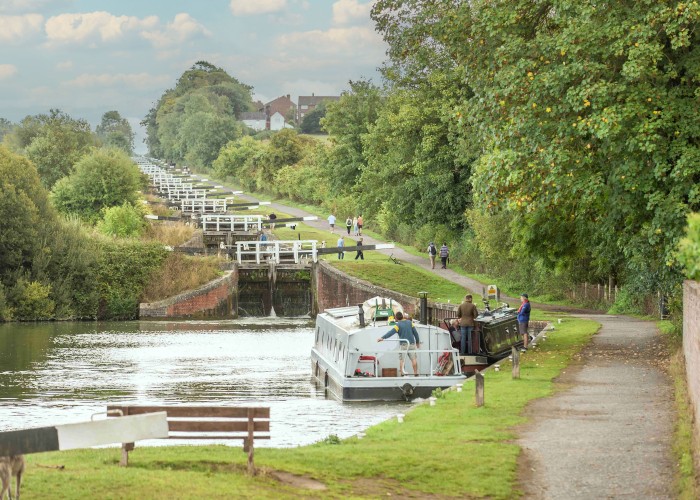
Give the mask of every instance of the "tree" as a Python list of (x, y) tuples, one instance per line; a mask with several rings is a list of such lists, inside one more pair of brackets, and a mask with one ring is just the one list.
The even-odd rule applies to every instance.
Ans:
[(81, 119), (77, 120), (56, 109), (51, 109), (48, 115), (27, 116), (9, 135), (15, 136), (13, 141), (27, 156), (35, 165), (44, 186), (50, 189), (56, 181), (70, 173), (75, 163), (92, 147), (96, 146), (97, 141), (87, 122)]
[(365, 163), (363, 155), (362, 136), (366, 134), (379, 115), (382, 104), (380, 89), (369, 81), (362, 80), (350, 82), (350, 91), (343, 93), (339, 101), (327, 103), (326, 117), (321, 120), (321, 125), (331, 136), (333, 141), (336, 146), (333, 153), (333, 188), (338, 192), (343, 192), (355, 184)]
[(108, 111), (102, 115), (101, 123), (96, 128), (96, 133), (106, 147), (114, 147), (122, 150), (130, 155), (133, 153), (134, 141), (134, 134), (128, 120), (121, 117), (118, 111)]
[[(241, 113), (252, 109), (251, 87), (241, 83), (221, 69), (205, 61), (199, 61), (180, 76), (174, 89), (166, 90), (156, 105), (141, 122), (146, 128), (147, 134), (146, 142), (152, 155), (174, 161), (186, 161), (198, 167), (209, 167), (218, 154), (220, 148), (230, 140), (240, 137), (242, 129), (236, 125), (235, 118)], [(202, 104), (201, 109), (190, 103)]]
[(320, 134), (325, 132), (321, 126), (321, 119), (326, 116), (326, 107), (324, 102), (321, 102), (310, 112), (306, 114), (302, 120), (300, 127), (300, 132), (307, 134)]
[(0, 141), (1, 143), (5, 135), (12, 131), (14, 127), (13, 123), (8, 120), (4, 118), (0, 118)]
[(90, 222), (96, 222), (99, 218), (102, 209), (121, 205), (126, 202), (135, 205), (138, 200), (138, 191), (142, 185), (143, 180), (138, 168), (124, 152), (114, 149), (107, 150), (96, 150), (82, 159), (76, 164), (74, 173), (58, 182), (52, 191), (52, 198), (55, 206), (63, 213), (77, 215)]

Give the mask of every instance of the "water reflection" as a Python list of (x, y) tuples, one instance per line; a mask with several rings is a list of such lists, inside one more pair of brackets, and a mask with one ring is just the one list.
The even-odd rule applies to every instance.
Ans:
[(107, 403), (172, 404), (178, 403), (262, 405), (271, 406), (273, 431), (269, 446), (293, 446), (317, 441), (331, 434), (347, 437), (398, 412), (397, 404), (343, 404), (325, 398), (323, 390), (310, 383), (310, 350), (313, 340), (313, 324), (306, 320), (278, 318), (248, 318), (244, 320), (213, 322), (149, 322), (6, 324), (0, 325), (0, 430), (23, 428), (87, 420), (95, 413), (104, 412)]

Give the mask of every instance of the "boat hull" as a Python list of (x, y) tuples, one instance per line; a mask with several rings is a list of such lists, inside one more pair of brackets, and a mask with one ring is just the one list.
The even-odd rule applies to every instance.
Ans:
[(436, 376), (370, 377), (346, 377), (341, 375), (321, 359), (312, 355), (312, 372), (316, 383), (325, 389), (327, 395), (341, 401), (353, 402), (372, 401), (410, 401), (414, 399), (430, 397), (435, 389), (445, 389), (463, 381), (467, 378), (462, 375)]

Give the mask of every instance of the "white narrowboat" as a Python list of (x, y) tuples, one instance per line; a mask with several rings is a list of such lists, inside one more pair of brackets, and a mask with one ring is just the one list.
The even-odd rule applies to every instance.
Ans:
[(420, 348), (416, 350), (418, 374), (414, 374), (411, 362), (406, 355), (404, 373), (400, 372), (400, 348), (401, 342), (396, 334), (379, 343), (379, 338), (393, 329), (395, 314), (403, 309), (400, 305), (391, 299), (376, 297), (361, 305), (328, 309), (317, 315), (314, 345), (311, 352), (312, 372), (314, 379), (333, 397), (343, 401), (410, 400), (414, 398), (428, 398), (436, 388), (446, 388), (461, 382), (466, 378), (460, 371), (459, 351), (452, 347), (450, 332), (439, 327), (414, 322), (420, 341)]

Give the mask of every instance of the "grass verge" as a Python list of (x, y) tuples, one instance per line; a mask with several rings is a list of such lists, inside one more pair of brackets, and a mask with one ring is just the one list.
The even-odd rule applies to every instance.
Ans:
[[(486, 404), (480, 408), (474, 407), (474, 381), (466, 381), (464, 392), (446, 391), (435, 406), (419, 405), (407, 413), (403, 424), (392, 419), (368, 429), (364, 438), (331, 439), (309, 446), (287, 449), (256, 449), (256, 463), (261, 473), (253, 478), (245, 475), (245, 455), (240, 449), (222, 446), (138, 447), (131, 454), (131, 466), (126, 470), (117, 466), (120, 451), (114, 448), (30, 455), (24, 491), (28, 498), (74, 499), (89, 498), (315, 498), (373, 498), (384, 496), (447, 498), (512, 498), (517, 496), (516, 469), (520, 449), (515, 443), (515, 426), (523, 422), (522, 410), (530, 400), (551, 395), (555, 378), (599, 327), (592, 321), (570, 319), (558, 326), (536, 352), (530, 350), (522, 359), (520, 380), (512, 380), (505, 362), (501, 372), (486, 372)], [(275, 471), (284, 471), (324, 483), (325, 491), (307, 489), (276, 478)], [(66, 465), (63, 471), (38, 465)]]
[(688, 500), (700, 498), (700, 487), (696, 473), (695, 462), (700, 456), (700, 444), (694, 436), (692, 410), (689, 397), (686, 379), (686, 371), (681, 336), (677, 335), (670, 321), (662, 321), (657, 323), (659, 329), (666, 337), (670, 352), (669, 374), (673, 383), (676, 418), (672, 443), (673, 454), (677, 465), (675, 483), (677, 498), (684, 500)]

